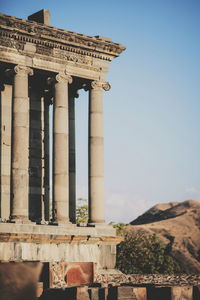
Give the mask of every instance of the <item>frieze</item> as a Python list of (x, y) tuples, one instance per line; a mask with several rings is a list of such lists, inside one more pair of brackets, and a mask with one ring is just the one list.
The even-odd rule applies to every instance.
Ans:
[(13, 39), (8, 38), (1, 36), (0, 37), (0, 45), (5, 47), (17, 49), (15, 50), (23, 50), (24, 48), (24, 46), (25, 42), (19, 42)]
[[(62, 59), (58, 59), (57, 57), (57, 59), (51, 56), (45, 55), (46, 56), (42, 55), (41, 56), (40, 58), (38, 54), (37, 60), (38, 59), (42, 61), (44, 61), (51, 62), (61, 64), (68, 62), (66, 60), (64, 63)], [(88, 70), (96, 72), (99, 72), (103, 69), (97, 66), (87, 65), (83, 65), (85, 66), (77, 64), (77, 67), (83, 68)], [(73, 67), (73, 62), (69, 61), (68, 63)], [(40, 66), (40, 64), (34, 63), (35, 67)], [(36, 56), (35, 57), (36, 59)]]
[(36, 53), (49, 56), (54, 56), (53, 53), (53, 49), (48, 47), (46, 47), (42, 45), (37, 45), (36, 49)]
[[(51, 42), (30, 36), (24, 35), (17, 33), (13, 33), (3, 30), (5, 31), (0, 31), (0, 39), (4, 39), (1, 44), (3, 45), (3, 41), (5, 40), (7, 41), (5, 45), (6, 47), (15, 48), (19, 50), (23, 50), (26, 42), (36, 44), (36, 53), (44, 55), (60, 58), (65, 60), (77, 62), (87, 64), (91, 61), (93, 57), (104, 60), (111, 61), (112, 57), (104, 54), (94, 52), (90, 50), (78, 48), (75, 48), (70, 45), (64, 45), (57, 42)], [(76, 54), (81, 55), (78, 60)]]
[[(51, 56), (46, 53), (46, 55), (45, 56), (43, 51), (43, 54), (36, 53), (36, 55), (32, 56), (33, 60), (33, 66), (36, 67), (41, 68), (45, 67), (45, 69), (56, 71), (55, 66), (55, 62), (58, 66), (64, 63), (68, 63), (69, 66), (74, 67), (74, 65), (72, 61), (68, 61), (68, 62), (61, 59), (55, 58)], [(18, 52), (15, 48), (10, 48), (7, 46), (0, 46), (1, 57), (2, 61), (15, 63), (19, 63), (22, 62), (23, 64), (24, 59), (18, 59), (21, 58), (15, 56)], [(86, 70), (92, 71), (94, 72), (98, 72), (102, 71), (102, 68), (98, 66), (92, 65), (88, 65), (78, 64), (77, 62), (76, 67)], [(44, 62), (53, 63), (54, 63), (54, 67), (48, 67), (46, 63)], [(8, 53), (13, 54), (12, 58), (12, 60), (10, 54), (7, 58), (6, 53)], [(1, 41), (0, 39), (0, 43), (1, 45)], [(25, 55), (27, 56), (27, 52)], [(22, 58), (24, 57), (22, 56), (20, 57)], [(59, 66), (58, 68), (59, 71)]]
[(64, 59), (62, 60), (70, 61), (76, 63), (84, 64), (88, 65), (92, 65), (93, 61), (92, 57), (87, 57), (83, 55), (79, 54), (73, 54), (69, 52), (63, 51), (57, 49), (53, 49), (53, 56), (57, 58)]
[[(28, 34), (30, 39), (32, 37), (42, 40), (46, 40), (48, 42), (61, 42), (63, 46), (70, 45), (75, 49), (75, 47), (79, 47), (83, 50), (92, 50), (92, 53), (97, 55), (102, 54), (108, 55), (109, 60), (119, 55), (126, 48), (119, 44), (109, 41), (97, 38), (76, 33), (70, 31), (64, 30), (49, 26), (36, 23), (36, 22), (24, 20), (0, 14), (0, 24), (3, 29), (12, 30), (13, 32), (13, 28), (18, 31), (18, 33)], [(104, 55), (101, 59), (105, 59)]]
[[(75, 54), (83, 55), (82, 56), (80, 60), (79, 58), (79, 62), (87, 64), (88, 60), (88, 59), (93, 58), (92, 57), (109, 61), (111, 60), (111, 56), (99, 54), (100, 53), (93, 53), (92, 51), (80, 49), (81, 48), (74, 48), (71, 46), (60, 44), (57, 42), (51, 42), (44, 40), (37, 39), (34, 37), (24, 36), (21, 34), (14, 33), (16, 34), (11, 33), (8, 31), (0, 31), (0, 39), (7, 40), (11, 40), (10, 44), (7, 41), (6, 47), (17, 48), (15, 45), (18, 45), (18, 50), (23, 50), (25, 43), (27, 42), (31, 43), (36, 44), (36, 53), (37, 53), (54, 57), (55, 56), (62, 59), (66, 60), (69, 58), (70, 62), (76, 60)], [(65, 54), (66, 50), (69, 53), (74, 53), (73, 55)]]

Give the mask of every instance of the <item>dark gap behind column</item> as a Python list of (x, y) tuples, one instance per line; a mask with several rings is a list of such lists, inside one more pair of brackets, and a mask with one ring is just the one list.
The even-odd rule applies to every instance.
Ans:
[(38, 80), (34, 77), (31, 81), (31, 86), (29, 86), (30, 98), (30, 117), (29, 146), (29, 216), (30, 220), (38, 223), (42, 220), (42, 215), (41, 211), (42, 207), (41, 203), (42, 199), (42, 141), (42, 129), (41, 116), (42, 110), (41, 103), (41, 87)]
[(48, 97), (44, 97), (44, 188), (44, 217), (45, 221), (49, 221), (50, 217), (50, 213), (49, 209), (50, 209), (49, 205), (50, 199), (50, 168), (49, 164), (50, 154), (50, 146), (49, 133), (50, 127), (49, 113), (50, 103)]
[(2, 89), (0, 84), (0, 218), (2, 218), (2, 172), (1, 168), (2, 162), (2, 96), (1, 91)]

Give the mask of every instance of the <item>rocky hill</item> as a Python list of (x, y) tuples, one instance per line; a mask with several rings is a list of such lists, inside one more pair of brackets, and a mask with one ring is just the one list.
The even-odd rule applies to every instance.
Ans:
[(188, 200), (183, 202), (172, 202), (164, 204), (160, 204), (156, 205), (139, 217), (130, 223), (133, 226), (130, 226), (132, 230), (137, 230), (142, 229), (148, 233), (153, 233), (157, 234), (168, 247), (171, 254), (177, 261), (181, 267), (182, 272), (189, 273), (200, 273), (200, 202), (192, 200)]

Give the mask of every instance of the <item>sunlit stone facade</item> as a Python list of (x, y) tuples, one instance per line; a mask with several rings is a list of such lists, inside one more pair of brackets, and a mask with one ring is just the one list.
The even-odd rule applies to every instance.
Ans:
[[(115, 264), (115, 247), (118, 242), (114, 229), (105, 224), (104, 184), (103, 125), (103, 91), (109, 91), (110, 86), (106, 79), (106, 75), (110, 61), (121, 54), (125, 47), (101, 36), (87, 36), (49, 26), (49, 14), (48, 10), (42, 10), (24, 20), (0, 14), (0, 52), (1, 96), (0, 100), (1, 126), (1, 160), (0, 164), (1, 188), (0, 259), (17, 261), (38, 260), (45, 262), (95, 262), (99, 269), (113, 269)], [(75, 101), (82, 101), (77, 99), (79, 89), (84, 89), (88, 94), (89, 101), (88, 122), (88, 174), (89, 216), (88, 227), (76, 227), (76, 186)], [(52, 164), (52, 172), (49, 170)]]

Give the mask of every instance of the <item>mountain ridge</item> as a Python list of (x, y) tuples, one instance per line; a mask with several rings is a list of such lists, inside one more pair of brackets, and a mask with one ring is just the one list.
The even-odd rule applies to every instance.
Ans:
[(181, 271), (187, 273), (200, 273), (200, 202), (193, 200), (187, 200), (183, 202), (177, 202), (161, 203), (154, 206), (147, 211), (142, 215), (130, 222), (129, 229), (136, 231), (141, 229), (150, 234), (154, 233), (159, 236), (166, 246), (170, 249), (170, 253), (177, 261), (181, 267)]

